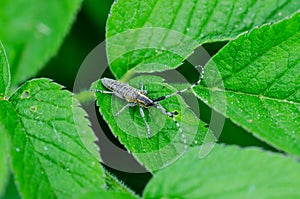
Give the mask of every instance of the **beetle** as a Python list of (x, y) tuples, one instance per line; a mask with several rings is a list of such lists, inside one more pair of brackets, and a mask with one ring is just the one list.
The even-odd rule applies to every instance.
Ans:
[(151, 139), (151, 131), (148, 123), (146, 120), (143, 108), (147, 108), (154, 107), (160, 109), (162, 113), (166, 115), (172, 119), (176, 125), (181, 135), (184, 145), (185, 149), (187, 149), (187, 143), (185, 135), (180, 125), (174, 116), (178, 114), (176, 111), (172, 112), (167, 111), (159, 102), (160, 101), (173, 96), (187, 91), (200, 84), (200, 83), (203, 78), (204, 72), (203, 68), (201, 68), (201, 75), (198, 81), (194, 84), (189, 87), (182, 90), (179, 90), (171, 94), (153, 99), (147, 96), (147, 92), (148, 91), (144, 90), (144, 86), (143, 84), (140, 90), (129, 85), (129, 84), (118, 81), (113, 79), (107, 78), (102, 78), (100, 83), (110, 91), (94, 89), (93, 92), (100, 92), (106, 94), (112, 94), (118, 97), (127, 101), (128, 103), (122, 108), (114, 115), (116, 117), (123, 112), (126, 108), (131, 107), (135, 107), (133, 106), (139, 105), (140, 113), (145, 124), (147, 129), (148, 138)]

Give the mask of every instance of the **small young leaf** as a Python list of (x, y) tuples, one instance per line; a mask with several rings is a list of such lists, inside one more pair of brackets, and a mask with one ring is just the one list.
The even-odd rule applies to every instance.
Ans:
[(108, 58), (111, 70), (117, 79), (122, 78), (127, 73), (161, 71), (174, 68), (181, 64), (193, 51), (197, 47), (204, 43), (215, 41), (226, 40), (232, 39), (241, 33), (263, 24), (276, 21), (290, 15), (299, 9), (300, 5), (300, 1), (286, 0), (280, 1), (268, 0), (264, 1), (242, 0), (230, 0), (226, 1), (210, 0), (175, 0), (171, 1), (159, 0), (144, 1), (128, 0), (120, 0), (112, 6), (111, 14), (107, 22), (107, 29), (106, 33)]
[(4, 98), (7, 93), (6, 92), (10, 84), (10, 71), (9, 66), (6, 55), (5, 50), (3, 46), (1, 40), (0, 42), (0, 100)]
[(105, 179), (106, 189), (110, 191), (117, 192), (121, 192), (126, 193), (133, 196), (135, 196), (137, 195), (121, 181), (116, 177), (112, 174), (106, 170), (105, 173)]
[(8, 0), (0, 0), (0, 37), (7, 50), (7, 53), (11, 67), (12, 80), (12, 84), (15, 85), (24, 81), (30, 77), (34, 76), (53, 55), (58, 49), (71, 25), (76, 13), (80, 6), (82, 0), (71, 0), (49, 1), (45, 2), (43, 1), (27, 0), (29, 1), (17, 0), (12, 1)]
[(13, 134), (15, 127), (16, 129), (16, 123), (17, 117), (11, 104), (8, 102), (4, 100), (0, 100), (0, 147), (1, 145), (0, 154), (0, 199), (4, 192), (4, 188), (5, 188), (9, 179), (9, 170), (8, 166), (9, 164), (8, 159), (9, 149), (10, 143), (8, 137), (12, 132)]
[(12, 136), (12, 148), (11, 152), (13, 169), (17, 183), (23, 198), (73, 198), (79, 193), (83, 191), (94, 190), (99, 190), (104, 184), (102, 177), (103, 172), (99, 162), (99, 154), (96, 146), (94, 142), (96, 138), (93, 133), (85, 116), (85, 112), (78, 106), (78, 102), (72, 97), (71, 93), (65, 90), (61, 90), (63, 86), (53, 83), (47, 79), (37, 79), (27, 82), (17, 90), (9, 100), (13, 105), (18, 116), (19, 124)]
[[(180, 132), (174, 121), (160, 110), (151, 106), (149, 109), (144, 109), (145, 117), (150, 127), (151, 135), (151, 139), (148, 138), (146, 126), (140, 114), (139, 106), (126, 108), (117, 118), (113, 116), (124, 107), (127, 103), (126, 101), (114, 96), (110, 94), (104, 94), (97, 91), (96, 96), (100, 112), (112, 131), (114, 135), (118, 137), (119, 141), (143, 164), (152, 172), (165, 166), (180, 156), (184, 151), (184, 142)], [(199, 120), (179, 95), (160, 101), (160, 104), (168, 111), (172, 112), (176, 110), (179, 114), (174, 116), (180, 125), (189, 145), (202, 144), (205, 137), (211, 134), (205, 127), (205, 123)], [(139, 89), (143, 83), (148, 96), (153, 99), (172, 93), (176, 90), (169, 85), (163, 82), (162, 78), (155, 76), (139, 76), (129, 81), (129, 85)], [(104, 90), (100, 80), (91, 87), (98, 89)]]
[(222, 113), (233, 121), (258, 137), (279, 149), (294, 155), (300, 156), (300, 51), (300, 12), (291, 17), (273, 25), (268, 25), (258, 28), (247, 34), (241, 36), (236, 40), (228, 43), (205, 67), (205, 82), (209, 87), (199, 86), (194, 89), (198, 96), (205, 101), (215, 109)]
[(278, 154), (267, 153), (255, 148), (242, 149), (230, 146), (222, 146), (216, 145), (209, 155), (202, 159), (199, 158), (199, 148), (194, 148), (189, 151), (178, 161), (169, 167), (156, 173), (145, 189), (143, 198), (221, 198), (225, 199), (253, 198), (300, 198), (299, 187), (300, 182), (299, 173), (300, 165), (294, 159)]

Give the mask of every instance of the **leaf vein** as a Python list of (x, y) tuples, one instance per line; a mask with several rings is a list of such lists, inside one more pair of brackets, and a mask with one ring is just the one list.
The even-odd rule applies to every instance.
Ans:
[(228, 79), (234, 76), (235, 74), (244, 70), (247, 69), (247, 65), (248, 66), (256, 60), (257, 60), (262, 57), (267, 53), (271, 51), (273, 48), (277, 47), (293, 38), (295, 36), (299, 35), (299, 32), (295, 32), (294, 35), (292, 35), (284, 40), (283, 40), (279, 43), (275, 45), (274, 45), (270, 48), (269, 48), (262, 52), (254, 58), (254, 60), (249, 59), (247, 63), (245, 63), (243, 67), (241, 67), (234, 71), (230, 74), (225, 77), (221, 78), (223, 79), (218, 81), (214, 84), (217, 85), (223, 81)]
[(270, 14), (269, 12), (269, 14), (265, 19), (265, 21), (270, 21), (271, 18), (278, 14), (278, 10), (282, 10), (282, 8), (283, 8), (290, 3), (289, 1), (285, 1), (284, 3), (275, 9), (274, 8)]
[(211, 10), (209, 11), (206, 18), (201, 25), (201, 26), (203, 28), (199, 29), (198, 36), (199, 38), (202, 32), (203, 34), (203, 31), (206, 27), (209, 22), (209, 21), (211, 18), (215, 10), (215, 9), (219, 2), (219, 0), (215, 0)]

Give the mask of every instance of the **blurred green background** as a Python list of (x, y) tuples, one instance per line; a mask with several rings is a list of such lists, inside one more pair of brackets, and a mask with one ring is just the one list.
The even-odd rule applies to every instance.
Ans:
[[(78, 70), (81, 64), (90, 51), (100, 43), (105, 40), (105, 25), (113, 0), (85, 0), (71, 29), (57, 53), (38, 74), (38, 77), (47, 77), (52, 79), (56, 82), (65, 86), (68, 90), (72, 91), (74, 81)], [(228, 120), (226, 120), (219, 142), (238, 145), (242, 147), (251, 146), (259, 146), (269, 150), (275, 150), (273, 148), (258, 140), (253, 136), (234, 124)], [(127, 173), (119, 171), (106, 167), (106, 168), (120, 179), (133, 190), (140, 194), (142, 191), (145, 185), (151, 177), (150, 173), (139, 174), (133, 173)], [(223, 42), (221, 43), (216, 43), (206, 44), (203, 46), (208, 52), (212, 56), (222, 47), (227, 43)], [(200, 102), (200, 111), (201, 119), (208, 123), (210, 119), (211, 111), (206, 105)], [(18, 198), (13, 182), (10, 182), (6, 196), (3, 198)], [(193, 82), (197, 81), (197, 76), (190, 76), (190, 73), (186, 67), (182, 66), (177, 70), (187, 77), (187, 79)]]
[(105, 40), (105, 26), (109, 11), (112, 4), (114, 0), (85, 0), (82, 5), (82, 7), (78, 14), (70, 31), (67, 35), (64, 41), (56, 55), (52, 58), (38, 75), (40, 77), (48, 77), (63, 85), (67, 87), (67, 89), (72, 90), (74, 81), (76, 77), (77, 72), (81, 64), (90, 51), (100, 43)]

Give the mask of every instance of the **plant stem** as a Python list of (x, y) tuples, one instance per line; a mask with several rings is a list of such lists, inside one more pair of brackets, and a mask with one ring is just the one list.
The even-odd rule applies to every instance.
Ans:
[(85, 104), (91, 102), (95, 100), (95, 98), (92, 92), (88, 90), (86, 90), (79, 93), (77, 93), (76, 92), (75, 97), (81, 104)]
[(122, 82), (127, 82), (132, 76), (133, 74), (134, 76), (134, 72), (135, 73), (133, 69), (132, 69), (127, 72), (126, 73), (119, 81)]

